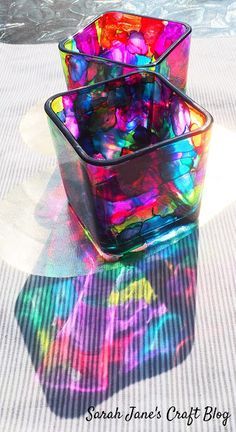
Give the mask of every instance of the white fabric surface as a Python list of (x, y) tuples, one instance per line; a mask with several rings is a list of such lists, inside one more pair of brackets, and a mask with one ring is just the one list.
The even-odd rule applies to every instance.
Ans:
[[(231, 416), (225, 428), (219, 420), (204, 423), (197, 421), (187, 428), (185, 423), (168, 422), (163, 418), (157, 422), (149, 421), (97, 420), (88, 424), (83, 416), (65, 419), (55, 414), (48, 405), (39, 382), (35, 378), (35, 372), (14, 315), (15, 302), (30, 274), (38, 274), (42, 276), (72, 276), (84, 271), (77, 268), (78, 252), (67, 238), (68, 232), (61, 233), (57, 221), (58, 214), (65, 204), (65, 198), (60, 184), (55, 155), (50, 143), (42, 107), (44, 101), (53, 94), (65, 89), (58, 52), (56, 45), (0, 45), (1, 63), (0, 68), (1, 116), (0, 188), (2, 200), (0, 204), (0, 255), (1, 259), (0, 312), (1, 327), (0, 346), (0, 430), (7, 432), (46, 432), (109, 431), (169, 431), (180, 432), (188, 430), (205, 432), (236, 431), (236, 370), (235, 349), (236, 343), (235, 256), (236, 232), (235, 227), (236, 205), (235, 201), (236, 111), (236, 37), (217, 39), (196, 39), (192, 41), (188, 94), (212, 113), (215, 123), (209, 160), (209, 166), (201, 215), (196, 303), (195, 340), (192, 350), (183, 363), (164, 373), (127, 386), (100, 404), (97, 409), (114, 410), (118, 405), (121, 410), (135, 404), (140, 410), (152, 410), (157, 404), (163, 412), (171, 405), (176, 405), (180, 410), (211, 405), (230, 412)], [(51, 180), (59, 187), (58, 207), (51, 213), (48, 209), (47, 193)], [(54, 255), (49, 256), (47, 246), (52, 235), (54, 239)], [(69, 245), (65, 252), (61, 238)], [(32, 126), (28, 131), (27, 124)]]

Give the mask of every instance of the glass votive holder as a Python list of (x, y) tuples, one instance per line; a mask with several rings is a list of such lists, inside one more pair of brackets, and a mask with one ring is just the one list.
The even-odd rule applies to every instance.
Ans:
[(204, 178), (212, 118), (209, 113), (176, 88), (160, 75), (152, 72), (140, 71), (111, 80), (74, 90), (51, 97), (45, 105), (57, 154), (62, 178), (69, 202), (88, 236), (105, 258), (119, 257), (128, 252), (145, 248), (149, 244), (158, 244), (196, 221), (199, 210)]
[(181, 90), (185, 90), (186, 84), (189, 55), (191, 27), (185, 23), (115, 11), (109, 11), (101, 15), (79, 32), (59, 43), (59, 48), (65, 77), (68, 89), (72, 89), (120, 76), (141, 68), (150, 71), (159, 72)]

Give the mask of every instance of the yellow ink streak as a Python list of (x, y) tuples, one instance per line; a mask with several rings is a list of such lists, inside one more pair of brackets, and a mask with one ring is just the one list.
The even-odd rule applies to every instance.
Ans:
[(63, 109), (62, 97), (57, 97), (59, 98), (54, 99), (51, 104), (51, 106), (52, 110), (56, 113), (63, 111), (64, 107)]
[[(66, 78), (66, 82), (68, 83), (69, 79), (69, 73), (68, 68), (66, 64), (66, 59), (65, 61), (67, 54), (61, 51), (60, 52), (60, 56), (63, 69), (64, 74)], [(66, 47), (66, 44), (65, 45)]]
[(158, 297), (154, 292), (154, 291), (150, 283), (144, 278), (143, 278), (129, 284), (127, 287), (120, 291), (112, 291), (109, 297), (108, 302), (110, 305), (118, 305), (124, 303), (129, 300), (134, 299), (132, 300), (137, 300), (144, 299), (147, 303), (151, 303), (150, 302)]
[(48, 334), (49, 333), (43, 330), (41, 330), (37, 332), (37, 337), (39, 341), (41, 350), (42, 350), (43, 354), (45, 354), (48, 350), (50, 343), (50, 339)]
[(193, 205), (197, 203), (199, 201), (201, 192), (201, 185), (199, 185), (195, 187), (190, 193), (186, 194), (186, 196), (185, 197), (189, 204)]
[(97, 34), (98, 42), (99, 46), (101, 43), (101, 32), (102, 32), (101, 28), (99, 24), (100, 24), (100, 23), (99, 19), (98, 21), (95, 21), (95, 25)]

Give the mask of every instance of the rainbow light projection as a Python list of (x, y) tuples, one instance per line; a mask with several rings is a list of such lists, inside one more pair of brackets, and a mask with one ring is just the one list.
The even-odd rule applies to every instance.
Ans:
[(185, 359), (191, 349), (194, 338), (195, 301), (198, 240), (198, 230), (197, 225), (190, 233), (181, 239), (175, 238), (175, 242), (157, 253), (152, 250), (150, 254), (144, 252), (117, 263), (98, 266), (94, 273), (67, 279), (49, 278), (30, 276), (18, 298), (15, 310), (15, 315), (29, 351), (39, 379), (51, 408), (61, 415), (68, 416), (80, 415), (87, 410), (91, 403), (95, 404), (122, 388), (133, 382), (153, 376), (176, 366)]
[(174, 227), (178, 232), (178, 225), (192, 223), (198, 216), (205, 171), (212, 118), (209, 114), (180, 92), (159, 75), (149, 72), (139, 72), (53, 97), (46, 102), (45, 108), (48, 115), (60, 167), (61, 174), (68, 200), (89, 236), (101, 253), (113, 256), (120, 255), (158, 241)]
[(59, 44), (59, 48), (64, 72), (68, 89), (71, 89), (117, 77), (141, 68), (159, 72), (180, 89), (185, 90), (186, 84), (189, 55), (191, 27), (183, 23), (113, 11), (104, 13), (83, 29), (73, 36)]

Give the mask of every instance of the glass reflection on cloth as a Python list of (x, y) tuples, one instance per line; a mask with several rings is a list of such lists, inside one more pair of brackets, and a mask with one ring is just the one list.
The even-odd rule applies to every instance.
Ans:
[[(191, 233), (171, 244), (157, 253), (149, 253), (136, 254), (130, 258), (117, 263), (98, 268), (98, 272), (71, 278), (53, 278), (30, 276), (18, 298), (15, 310), (15, 314), (37, 374), (51, 409), (66, 417), (84, 413), (91, 404), (96, 404), (133, 382), (142, 380), (173, 368), (185, 359), (192, 347), (194, 336), (195, 302), (197, 268), (198, 226), (194, 227)], [(63, 400), (67, 401), (66, 409)]]

